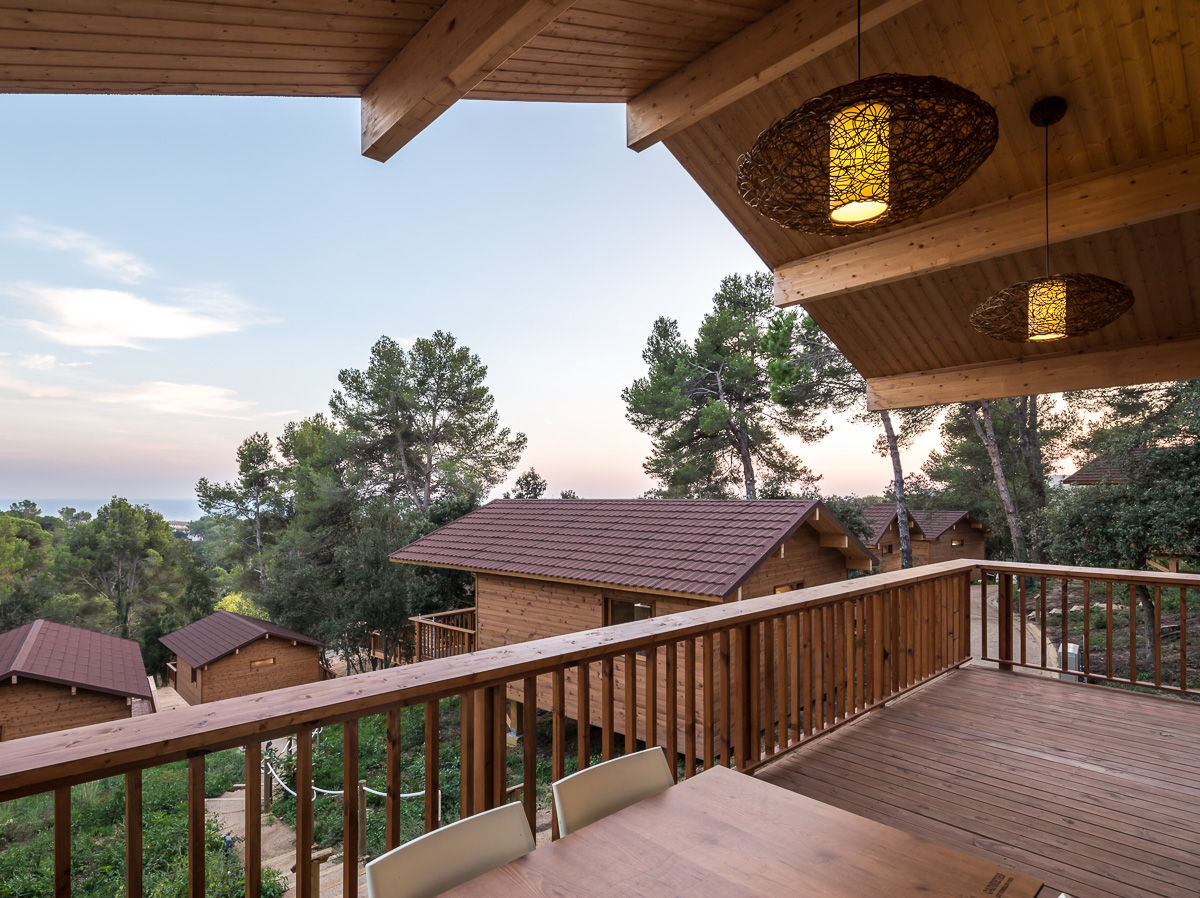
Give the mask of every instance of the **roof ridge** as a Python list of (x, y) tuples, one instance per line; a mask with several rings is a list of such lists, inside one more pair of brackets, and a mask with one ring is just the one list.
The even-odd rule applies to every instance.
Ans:
[(23, 640), (21, 646), (13, 660), (12, 667), (14, 672), (21, 670), (23, 665), (27, 660), (32, 651), (45, 620), (40, 618), (33, 621), (29, 631)]

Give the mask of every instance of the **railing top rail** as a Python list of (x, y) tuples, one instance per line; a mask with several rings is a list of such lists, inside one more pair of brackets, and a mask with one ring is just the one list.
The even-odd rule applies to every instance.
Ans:
[(980, 562), (952, 561), (759, 598), (492, 649), (169, 711), (0, 743), (0, 802), (62, 785), (110, 776), (293, 732), (302, 727), (351, 719), (470, 690), (555, 671), (582, 662), (613, 656), (852, 597), (970, 571)]
[(1123, 583), (1143, 583), (1200, 588), (1200, 575), (1194, 574), (1079, 567), (1052, 565), (1036, 565), (1019, 562), (995, 561), (973, 562), (988, 572), (996, 571), (1030, 576), (1109, 581)]
[(454, 609), (447, 611), (426, 614), (413, 616), (408, 619), (411, 621), (434, 621), (440, 618), (449, 616), (458, 615), (474, 614), (477, 609), (473, 606), (466, 608)]

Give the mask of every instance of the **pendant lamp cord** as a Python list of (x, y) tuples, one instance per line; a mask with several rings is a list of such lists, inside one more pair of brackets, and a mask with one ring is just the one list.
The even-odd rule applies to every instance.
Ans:
[(857, 58), (857, 79), (861, 81), (862, 75), (861, 23), (861, 0), (857, 0), (856, 5), (857, 37), (856, 36)]
[(1050, 248), (1049, 225), (1049, 125), (1045, 125), (1044, 130), (1044, 203), (1045, 227), (1045, 261), (1046, 277), (1050, 277)]

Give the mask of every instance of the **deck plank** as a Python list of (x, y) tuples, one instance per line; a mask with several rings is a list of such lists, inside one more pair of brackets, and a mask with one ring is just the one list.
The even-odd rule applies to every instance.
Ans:
[(761, 770), (760, 779), (1035, 876), (1070, 895), (1192, 897), (1200, 893), (1200, 704), (1093, 686), (977, 668), (959, 669)]

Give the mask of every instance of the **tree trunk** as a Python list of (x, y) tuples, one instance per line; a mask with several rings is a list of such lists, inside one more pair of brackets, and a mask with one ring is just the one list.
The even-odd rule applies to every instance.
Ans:
[(262, 532), (262, 523), (261, 502), (256, 498), (255, 505), (255, 535), (259, 577), (262, 595), (265, 603), (268, 592)]
[(738, 428), (738, 450), (743, 468), (745, 495), (746, 499), (753, 499), (757, 498), (756, 481), (752, 458), (749, 448), (747, 436), (744, 429)]
[(1024, 561), (1027, 557), (1022, 529), (1016, 505), (1003, 469), (990, 411), (990, 403), (986, 400), (967, 403), (967, 410), (977, 434), (987, 451), (990, 460), (996, 486), (1001, 498), (1014, 548), (1016, 561)]
[(901, 568), (906, 569), (913, 566), (909, 518), (905, 495), (903, 474), (897, 439), (890, 415), (887, 410), (880, 410), (880, 415), (886, 438), (893, 471), (895, 500), (901, 555)]
[[(1043, 458), (1040, 444), (1038, 410), (1038, 395), (1023, 396), (1019, 402), (1017, 415), (1020, 453), (1029, 477), (1035, 509), (1039, 511), (1045, 508), (1047, 502)], [(1029, 547), (1031, 560), (1038, 564), (1045, 562), (1043, 541), (1034, 534)]]

